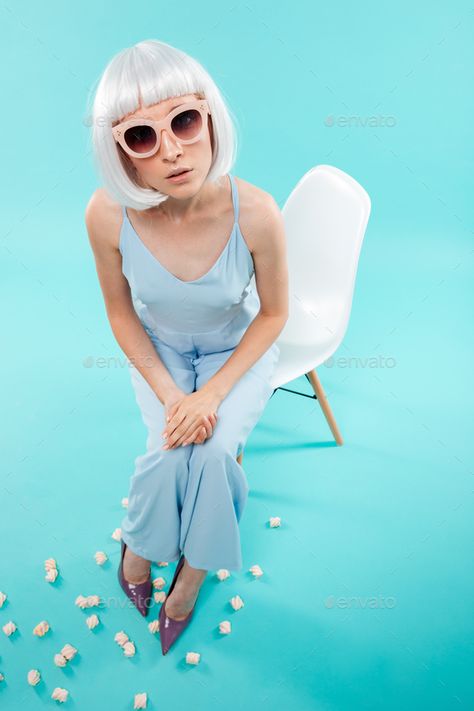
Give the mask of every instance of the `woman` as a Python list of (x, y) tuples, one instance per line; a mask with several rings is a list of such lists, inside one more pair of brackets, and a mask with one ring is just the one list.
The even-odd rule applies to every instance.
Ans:
[[(118, 580), (143, 616), (147, 614), (152, 589), (150, 562), (179, 560), (166, 600), (160, 611), (160, 635), (164, 654), (189, 622), (199, 590), (208, 570), (242, 568), (239, 522), (247, 500), (249, 484), (237, 458), (273, 391), (271, 379), (280, 352), (275, 342), (288, 316), (288, 283), (284, 228), (281, 212), (271, 195), (229, 173), (237, 148), (232, 118), (214, 81), (196, 60), (167, 44), (152, 40), (141, 42), (114, 57), (100, 78), (92, 108), (92, 142), (95, 160), (105, 186), (95, 191), (86, 208), (86, 224), (112, 332), (130, 362), (133, 388), (148, 433), (146, 453), (136, 459), (131, 482), (127, 514), (122, 523), (122, 553)], [(257, 292), (249, 284), (254, 273)]]

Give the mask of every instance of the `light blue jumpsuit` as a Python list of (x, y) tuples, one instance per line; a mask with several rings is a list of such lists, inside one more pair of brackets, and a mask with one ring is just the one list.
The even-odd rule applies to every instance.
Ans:
[[(183, 551), (190, 565), (196, 568), (211, 570), (222, 568), (239, 571), (242, 567), (239, 524), (247, 499), (249, 488), (243, 468), (236, 459), (274, 391), (270, 382), (280, 351), (275, 342), (251, 368), (241, 377), (218, 407), (216, 426), (211, 437), (201, 444), (194, 443), (164, 451), (165, 410), (159, 399), (141, 374), (130, 361), (131, 378), (137, 402), (148, 432), (145, 453), (135, 459), (135, 469), (130, 481), (128, 511), (122, 522), (122, 538), (134, 553), (152, 561), (176, 561)], [(191, 281), (184, 281), (171, 274), (148, 249), (132, 226), (124, 206), (120, 242), (122, 270), (130, 285), (134, 307), (159, 356), (178, 386), (187, 394), (200, 389), (231, 355), (260, 308), (259, 296), (250, 284), (254, 269), (253, 259), (240, 230), (238, 189), (233, 175), (229, 174), (234, 212), (234, 223), (230, 237), (221, 255), (204, 276)]]

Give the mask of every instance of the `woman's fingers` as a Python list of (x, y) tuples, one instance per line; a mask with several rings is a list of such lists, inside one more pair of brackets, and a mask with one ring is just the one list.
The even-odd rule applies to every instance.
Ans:
[[(203, 427), (205, 434), (205, 438), (212, 436), (213, 427), (208, 417), (204, 417), (199, 425), (191, 425), (177, 437), (172, 435), (168, 438), (167, 442), (168, 446), (164, 445), (164, 449), (171, 449), (182, 445), (184, 446), (194, 441), (195, 436), (201, 431)], [(204, 424), (201, 423), (204, 418)], [(171, 445), (169, 443), (171, 438)]]

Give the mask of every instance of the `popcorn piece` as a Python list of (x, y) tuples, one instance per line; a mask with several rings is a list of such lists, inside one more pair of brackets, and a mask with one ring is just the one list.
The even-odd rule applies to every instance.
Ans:
[(147, 694), (145, 693), (140, 693), (135, 695), (134, 700), (134, 709), (146, 709), (147, 703)]
[(116, 528), (111, 535), (112, 538), (117, 541), (120, 542), (122, 537), (122, 533), (121, 528)]
[(39, 671), (35, 669), (33, 669), (28, 672), (27, 679), (29, 684), (33, 686), (36, 686), (39, 682), (41, 677)]
[(86, 623), (89, 629), (93, 629), (98, 625), (100, 621), (97, 615), (95, 614), (94, 614), (86, 618)]
[(158, 567), (164, 567), (168, 566), (168, 562), (161, 561), (157, 563)]
[(261, 577), (263, 574), (263, 572), (259, 565), (255, 564), (249, 570), (254, 576), (255, 577)]
[(125, 643), (129, 641), (129, 638), (124, 631), (119, 631), (121, 632), (116, 633), (114, 639), (119, 645), (123, 647)]
[(96, 595), (90, 595), (86, 597), (80, 595), (75, 599), (75, 604), (82, 609), (100, 605), (100, 597)]
[(230, 621), (226, 620), (223, 620), (219, 625), (219, 630), (221, 634), (229, 634), (231, 631), (231, 625)]
[(195, 652), (188, 652), (186, 655), (186, 663), (188, 664), (192, 664), (196, 665), (199, 663), (200, 659), (200, 654)]
[(90, 595), (88, 596), (87, 597), (87, 607), (99, 606), (100, 604), (100, 597), (97, 595)]
[(159, 619), (155, 619), (148, 624), (149, 631), (153, 634), (159, 631), (160, 627)]
[(230, 603), (232, 606), (234, 610), (238, 610), (242, 608), (244, 606), (244, 602), (243, 601), (239, 595), (235, 595), (237, 596), (232, 597), (230, 601)]
[(88, 603), (87, 598), (79, 594), (74, 603), (82, 609), (88, 607)]
[(281, 525), (281, 521), (280, 517), (270, 517), (269, 521), (270, 525), (270, 527), (278, 527)]
[(44, 620), (39, 623), (35, 627), (33, 630), (33, 634), (41, 637), (43, 636), (49, 631), (50, 627), (47, 621)]
[(54, 655), (54, 662), (56, 666), (61, 667), (65, 667), (68, 661), (62, 654), (58, 653)]
[(77, 649), (71, 645), (67, 644), (61, 649), (61, 653), (64, 658), (68, 661), (70, 661), (77, 653)]
[(128, 497), (123, 497), (121, 501), (121, 504), (123, 508), (127, 508), (129, 504), (129, 502)]
[(17, 628), (14, 622), (12, 621), (8, 621), (2, 628), (4, 633), (8, 636), (12, 635), (16, 630)]
[(127, 641), (123, 646), (123, 651), (125, 655), (125, 656), (130, 657), (135, 655), (135, 646), (133, 642), (129, 641)]
[(53, 691), (51, 697), (53, 699), (58, 701), (62, 703), (66, 701), (69, 693), (66, 689), (60, 687), (56, 687)]
[(0, 671), (0, 682), (4, 681), (5, 678), (3, 674)]
[(103, 565), (108, 559), (107, 555), (102, 551), (97, 551), (94, 556), (97, 564), (99, 565)]
[(51, 570), (56, 570), (57, 568), (57, 564), (55, 559), (54, 558), (50, 558), (46, 560), (44, 564), (45, 570), (47, 572)]
[(162, 577), (157, 577), (159, 578), (155, 578), (152, 582), (154, 588), (160, 590), (166, 585), (166, 580)]
[(52, 569), (48, 570), (45, 576), (45, 579), (47, 582), (54, 583), (58, 576), (58, 570), (55, 568), (50, 568)]
[(154, 595), (154, 600), (158, 603), (163, 603), (165, 600), (167, 596), (166, 592), (162, 591), (158, 592), (155, 592)]
[(2, 607), (4, 603), (7, 598), (7, 595), (4, 593), (0, 591), (0, 608)]
[(216, 572), (216, 576), (220, 579), (218, 580), (222, 581), (230, 577), (230, 572), (226, 569), (220, 569)]

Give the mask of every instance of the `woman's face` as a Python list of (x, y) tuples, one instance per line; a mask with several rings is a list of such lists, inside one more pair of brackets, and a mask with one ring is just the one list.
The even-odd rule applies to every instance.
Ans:
[[(185, 198), (195, 194), (204, 182), (210, 169), (212, 160), (212, 122), (208, 114), (208, 129), (197, 142), (189, 144), (183, 144), (164, 128), (161, 132), (161, 140), (159, 149), (153, 156), (146, 158), (136, 158), (126, 154), (126, 159), (133, 165), (137, 182), (147, 188), (151, 188), (168, 195), (179, 198)], [(176, 106), (202, 98), (194, 94), (189, 94), (181, 96), (169, 98), (151, 106), (138, 108), (133, 114), (128, 114), (126, 118), (150, 118), (156, 120), (162, 120)], [(192, 169), (181, 182), (173, 182), (166, 177), (175, 169), (187, 168)]]

